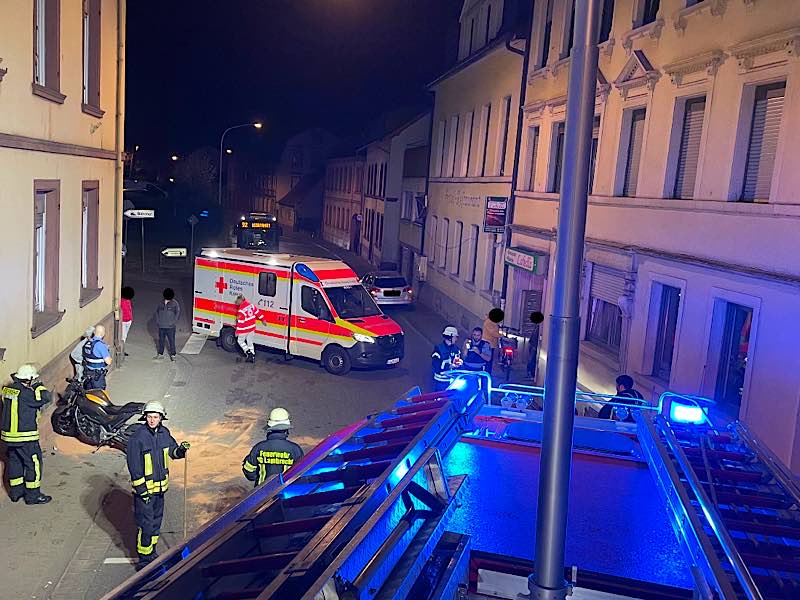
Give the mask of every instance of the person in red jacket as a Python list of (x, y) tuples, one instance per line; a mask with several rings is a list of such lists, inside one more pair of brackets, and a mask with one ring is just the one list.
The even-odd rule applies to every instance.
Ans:
[(259, 320), (266, 325), (266, 319), (262, 311), (249, 302), (242, 294), (238, 294), (235, 303), (238, 308), (235, 334), (239, 345), (245, 353), (246, 361), (254, 363), (255, 359), (254, 337), (256, 326), (256, 321)]

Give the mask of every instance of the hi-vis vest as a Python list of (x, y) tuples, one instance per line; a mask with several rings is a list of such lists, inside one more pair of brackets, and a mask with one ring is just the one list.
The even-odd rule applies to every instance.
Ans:
[(42, 406), (48, 402), (50, 398), (49, 392), (44, 386), (40, 385), (33, 389), (18, 385), (2, 387), (2, 427), (0, 431), (0, 440), (9, 443), (16, 443), (39, 441), (38, 423)]
[(95, 370), (106, 369), (106, 364), (104, 358), (98, 357), (95, 354), (95, 345), (102, 341), (98, 339), (91, 339), (86, 342), (83, 347), (83, 364), (86, 369)]

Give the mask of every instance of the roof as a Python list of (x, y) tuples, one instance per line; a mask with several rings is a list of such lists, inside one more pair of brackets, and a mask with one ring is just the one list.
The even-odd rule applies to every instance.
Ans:
[(305, 199), (306, 195), (313, 191), (322, 178), (322, 174), (310, 174), (302, 177), (295, 187), (290, 190), (277, 204), (284, 206), (296, 207)]
[(350, 266), (339, 260), (313, 256), (284, 253), (273, 253), (237, 248), (204, 248), (201, 257), (209, 259), (225, 259), (264, 265), (268, 266), (288, 268), (297, 263), (303, 263), (313, 270), (348, 269), (352, 270)]

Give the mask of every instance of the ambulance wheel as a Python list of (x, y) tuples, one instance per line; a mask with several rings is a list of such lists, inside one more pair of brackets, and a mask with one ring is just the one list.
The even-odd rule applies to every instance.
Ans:
[(351, 368), (351, 363), (350, 358), (346, 351), (341, 346), (330, 346), (322, 353), (322, 364), (327, 371), (334, 375), (343, 375), (349, 372)]
[(221, 329), (219, 337), (219, 345), (225, 350), (229, 352), (237, 352), (238, 346), (235, 334), (235, 330), (231, 326), (226, 326)]

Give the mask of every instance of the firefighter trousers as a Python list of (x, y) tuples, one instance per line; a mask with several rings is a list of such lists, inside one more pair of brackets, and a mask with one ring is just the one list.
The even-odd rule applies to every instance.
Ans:
[(140, 564), (145, 564), (154, 560), (157, 556), (155, 548), (159, 538), (164, 508), (164, 494), (153, 494), (146, 503), (140, 495), (134, 495), (134, 516), (137, 527), (137, 548)]
[(16, 501), (24, 497), (31, 500), (36, 498), (40, 493), (40, 487), (42, 471), (42, 451), (38, 441), (7, 444), (7, 469), (9, 480), (11, 500)]

